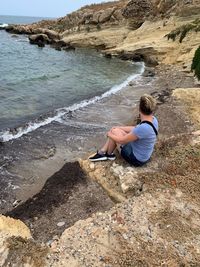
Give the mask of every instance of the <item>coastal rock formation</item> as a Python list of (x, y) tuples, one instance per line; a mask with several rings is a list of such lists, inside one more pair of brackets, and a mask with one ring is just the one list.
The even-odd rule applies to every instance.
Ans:
[(59, 40), (60, 38), (59, 32), (58, 34), (56, 31), (55, 31), (44, 28), (37, 28), (32, 31), (33, 32), (36, 34), (43, 34), (47, 35), (49, 39), (54, 40)]
[(100, 15), (98, 21), (100, 23), (104, 23), (110, 20), (111, 17), (115, 10), (116, 9), (108, 9)]
[[(51, 41), (52, 47), (58, 50), (63, 50), (62, 45), (57, 41), (62, 40), (66, 45), (66, 50), (76, 47), (89, 47), (98, 49), (103, 51), (104, 55), (113, 56), (119, 56), (124, 59), (131, 54), (134, 61), (143, 60), (147, 65), (155, 66), (160, 63), (175, 63), (187, 65), (192, 56), (194, 51), (197, 47), (199, 35), (197, 31), (192, 38), (197, 38), (197, 42), (190, 45), (190, 38), (186, 40), (185, 44), (178, 48), (177, 43), (168, 42), (165, 38), (173, 29), (190, 22), (196, 19), (195, 15), (199, 13), (200, 9), (200, 2), (195, 0), (191, 1), (184, 1), (180, 0), (176, 1), (152, 0), (144, 0), (140, 1), (136, 0), (124, 1), (117, 1), (86, 6), (61, 18), (53, 20), (44, 20), (40, 22), (29, 25), (11, 25), (6, 28), (7, 32), (22, 34), (46, 34)], [(180, 53), (176, 48), (181, 49)], [(43, 46), (46, 43), (38, 45)]]
[[(77, 267), (94, 266), (110, 266), (114, 267), (127, 266), (199, 266), (200, 258), (199, 246), (200, 242), (200, 219), (199, 215), (200, 191), (199, 187), (200, 179), (200, 152), (199, 85), (196, 81), (196, 88), (187, 88), (187, 83), (194, 87), (187, 80), (184, 88), (178, 88), (190, 75), (191, 60), (200, 41), (199, 31), (190, 31), (181, 44), (178, 40), (167, 40), (166, 36), (172, 31), (194, 21), (200, 9), (199, 0), (170, 1), (158, 0), (146, 1), (131, 0), (105, 3), (101, 5), (87, 6), (60, 19), (52, 21), (44, 21), (27, 26), (8, 26), (7, 31), (15, 33), (29, 34), (31, 42), (49, 44), (56, 49), (74, 49), (74, 47), (90, 47), (102, 50), (107, 57), (115, 56), (125, 60), (138, 61), (143, 61), (150, 66), (157, 66), (153, 72), (147, 75), (155, 76), (161, 64), (163, 75), (159, 81), (163, 87), (163, 91), (152, 92), (153, 96), (157, 97), (159, 108), (157, 112), (161, 129), (152, 162), (142, 168), (135, 169), (119, 159), (114, 162), (92, 163), (87, 160), (80, 160), (81, 169), (94, 181), (99, 183), (112, 200), (117, 204), (109, 210), (88, 215), (86, 220), (78, 221), (62, 233), (61, 238), (50, 236), (48, 242), (50, 253), (46, 262), (47, 248), (43, 245), (39, 245), (29, 238), (31, 234), (27, 228), (24, 235), (22, 230), (10, 230), (10, 219), (0, 216), (0, 265), (6, 263), (18, 266), (65, 266)], [(40, 192), (41, 199), (31, 199), (44, 209), (40, 216), (33, 217), (35, 225), (41, 225), (44, 233), (46, 229), (45, 220), (51, 221), (56, 230), (66, 226), (60, 207), (65, 196), (66, 201), (63, 205), (62, 211), (71, 206), (72, 200), (76, 205), (78, 197), (70, 197), (61, 194), (55, 205), (54, 195), (55, 189), (54, 185), (51, 194), (47, 191), (46, 196), (52, 196), (52, 211), (57, 210), (57, 217), (52, 215), (49, 211), (49, 202), (45, 200), (45, 205), (41, 204), (44, 196), (44, 190)], [(72, 170), (69, 176), (73, 184), (76, 180), (73, 176), (75, 168), (66, 165), (62, 173), (58, 172), (54, 177), (56, 188), (58, 187), (58, 175), (63, 181), (67, 171)], [(83, 207), (83, 196), (78, 193), (80, 206)], [(92, 196), (84, 188), (85, 200)], [(173, 71), (169, 72), (162, 66), (168, 64)], [(173, 73), (182, 75), (179, 83)], [(106, 197), (100, 197), (99, 203), (106, 203)], [(23, 208), (24, 217), (27, 217), (27, 208)], [(81, 178), (80, 174), (76, 174), (75, 178)], [(31, 219), (33, 210), (29, 210)], [(64, 189), (62, 182), (59, 188)], [(25, 207), (31, 207), (27, 202)], [(178, 65), (178, 70), (173, 67)]]
[(75, 47), (73, 46), (69, 43), (64, 42), (64, 40), (54, 40), (51, 45), (51, 47), (56, 49), (57, 50), (61, 51), (62, 50), (68, 51), (69, 50), (75, 50)]
[(131, 0), (124, 9), (123, 8), (122, 14), (127, 20), (128, 18), (129, 27), (133, 28), (131, 29), (136, 29), (144, 22), (147, 17), (151, 15), (152, 11), (153, 10), (151, 1), (147, 0)]
[[(19, 264), (23, 264), (22, 261), (17, 261), (20, 257), (20, 255), (18, 255), (17, 250), (14, 253), (14, 244), (16, 240), (16, 246), (17, 244), (17, 240), (21, 240), (26, 244), (27, 240), (31, 238), (31, 234), (30, 231), (26, 225), (19, 220), (15, 220), (11, 218), (0, 215), (0, 266), (9, 266), (11, 263), (13, 267), (15, 262)], [(13, 257), (16, 252), (15, 259), (13, 262)], [(24, 266), (26, 265), (22, 265), (20, 266)]]
[(10, 33), (15, 34), (30, 34), (34, 33), (32, 31), (32, 27), (28, 25), (7, 25), (9, 26), (5, 27), (5, 30)]
[(44, 45), (46, 44), (50, 44), (51, 42), (51, 41), (46, 34), (33, 34), (35, 35), (30, 35), (29, 38), (30, 43), (32, 44), (36, 44), (40, 47), (46, 46)]
[(162, 266), (164, 263), (167, 266), (180, 266), (184, 264), (187, 266), (197, 266), (200, 260), (199, 253), (199, 240), (197, 232), (199, 228), (199, 208), (197, 204), (188, 205), (187, 199), (183, 195), (178, 189), (170, 191), (164, 189), (154, 193), (154, 195), (147, 193), (138, 198), (130, 199), (123, 203), (116, 206), (106, 213), (99, 213), (95, 214), (90, 218), (84, 221), (79, 221), (75, 225), (64, 232), (59, 240), (54, 242), (51, 249), (51, 256), (48, 260), (49, 266), (61, 267), (69, 265), (73, 267), (80, 266), (80, 267), (91, 266), (99, 267), (104, 266), (118, 267), (123, 266)]
[[(31, 238), (31, 234), (30, 231), (26, 225), (19, 220), (11, 219), (13, 218), (6, 217), (2, 215), (0, 215), (0, 234), (2, 234), (8, 237), (15, 236), (19, 236), (23, 238)], [(2, 241), (1, 238), (0, 241)]]

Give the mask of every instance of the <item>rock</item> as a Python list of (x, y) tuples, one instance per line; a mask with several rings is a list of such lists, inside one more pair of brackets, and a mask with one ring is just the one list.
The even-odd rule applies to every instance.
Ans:
[(58, 39), (59, 41), (60, 37), (59, 33), (58, 33), (55, 31), (47, 29), (43, 29), (43, 33), (46, 34), (49, 38), (53, 40)]
[(42, 47), (46, 44), (50, 44), (51, 42), (51, 41), (48, 37), (47, 35), (43, 34), (33, 34), (35, 35), (30, 35), (29, 38), (30, 43), (32, 44), (36, 44), (41, 47)]
[(99, 22), (99, 18), (101, 14), (101, 12), (95, 12), (93, 15), (92, 20), (91, 18), (91, 23), (98, 24)]
[(114, 167), (113, 166), (110, 168), (111, 174), (112, 172), (115, 177), (119, 177), (119, 175), (123, 175), (124, 173), (124, 168), (122, 166), (118, 166)]
[(53, 41), (53, 44), (52, 42), (51, 47), (55, 48), (55, 49), (60, 51), (63, 50), (67, 51), (68, 50), (75, 50), (75, 47), (73, 46), (69, 43), (68, 43), (63, 40), (58, 40), (60, 41)]
[(128, 238), (128, 237), (125, 233), (121, 235), (123, 236), (123, 237), (126, 241)]
[(65, 222), (60, 222), (56, 224), (58, 225), (56, 226), (61, 227), (65, 225)]
[(148, 69), (146, 68), (142, 75), (145, 77), (154, 77), (155, 75), (155, 71), (152, 69)]
[(124, 19), (123, 15), (122, 14), (122, 10), (118, 9), (114, 11), (112, 15), (116, 20), (121, 21)]
[(131, 2), (130, 0), (124, 9), (123, 8), (122, 15), (127, 19), (128, 19), (132, 18), (136, 20), (140, 20), (144, 21), (144, 19), (150, 15), (152, 11), (152, 5), (150, 1), (148, 0), (131, 0)]
[(10, 33), (17, 34), (32, 34), (32, 29), (30, 25), (25, 25), (27, 26), (21, 25), (10, 25), (6, 27), (5, 30)]
[(104, 23), (110, 20), (111, 17), (115, 9), (111, 8), (107, 9), (99, 16), (99, 23)]
[[(31, 238), (31, 234), (29, 229), (28, 228), (24, 223), (19, 220), (16, 220), (12, 218), (3, 216), (4, 215), (0, 215), (0, 234), (4, 233), (8, 235), (6, 236), (20, 236), (24, 238)], [(1, 242), (1, 238), (0, 240)]]
[(110, 53), (103, 53), (103, 56), (106, 58), (111, 59), (112, 58), (112, 54)]
[(139, 62), (143, 61), (144, 58), (142, 57), (144, 56), (138, 53), (134, 53), (134, 52), (132, 53), (128, 52), (130, 53), (126, 52), (128, 53), (124, 52), (122, 52), (117, 56), (122, 60), (129, 60), (137, 62)]
[(26, 242), (29, 242), (31, 235), (30, 231), (26, 225), (22, 222), (20, 220), (16, 220), (12, 218), (0, 215), (0, 266), (23, 266), (21, 267), (29, 266), (33, 266), (31, 265), (25, 265), (27, 264), (26, 259), (23, 263), (22, 259), (24, 255), (23, 256), (23, 251), (20, 246), (21, 245), (25, 247)]
[(70, 44), (66, 44), (66, 46), (62, 48), (63, 50), (67, 51), (71, 50), (75, 50), (75, 47)]
[(154, 67), (158, 65), (159, 64), (157, 60), (156, 61), (155, 57), (151, 56), (153, 57), (149, 56), (145, 56), (144, 58), (144, 62), (145, 62), (147, 66)]
[(90, 163), (89, 167), (90, 167), (91, 170), (95, 170), (95, 164), (94, 163)]
[(21, 200), (15, 200), (13, 203), (13, 207), (16, 207), (20, 204)]
[(15, 34), (12, 34), (11, 37), (14, 38), (18, 38), (19, 36)]
[(37, 28), (33, 30), (34, 34), (43, 34), (47, 35), (49, 39), (54, 40), (59, 40), (60, 38), (60, 36), (58, 32), (44, 28)]
[(132, 80), (130, 83), (129, 81), (129, 86), (134, 86), (134, 82)]

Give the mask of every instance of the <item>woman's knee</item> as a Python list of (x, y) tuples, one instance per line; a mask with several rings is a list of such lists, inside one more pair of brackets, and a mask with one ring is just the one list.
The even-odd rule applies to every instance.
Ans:
[(119, 136), (119, 135), (122, 136), (123, 135), (124, 136), (126, 134), (125, 131), (121, 130), (123, 129), (117, 128), (113, 128), (112, 131), (112, 133)]

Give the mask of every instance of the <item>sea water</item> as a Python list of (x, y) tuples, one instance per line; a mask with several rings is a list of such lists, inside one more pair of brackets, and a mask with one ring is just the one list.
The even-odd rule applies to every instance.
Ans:
[[(119, 90), (125, 85), (123, 81), (129, 81), (135, 75), (141, 73), (142, 65), (134, 64), (131, 62), (125, 62), (118, 59), (107, 59), (94, 50), (82, 49), (77, 49), (74, 51), (56, 51), (48, 46), (41, 48), (29, 44), (28, 37), (23, 35), (17, 35), (9, 34), (4, 31), (0, 31), (0, 128), (1, 136), (4, 141), (8, 141), (13, 138), (17, 138), (23, 134), (38, 128), (60, 118), (65, 112), (79, 108), (99, 100), (103, 97), (107, 97)], [(10, 17), (0, 16), (1, 25), (13, 23), (29, 23), (40, 20), (42, 18), (16, 17)], [(11, 129), (26, 125), (25, 129), (19, 133), (14, 135), (7, 132)]]

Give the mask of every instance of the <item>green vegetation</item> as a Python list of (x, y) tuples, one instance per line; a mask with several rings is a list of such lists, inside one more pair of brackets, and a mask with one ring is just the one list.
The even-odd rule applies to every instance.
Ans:
[(199, 81), (200, 79), (200, 45), (195, 52), (195, 54), (193, 58), (192, 67), (191, 65), (191, 70), (194, 71), (194, 75), (196, 76)]
[(174, 42), (178, 36), (179, 38), (179, 42), (182, 43), (182, 42), (186, 36), (187, 36), (188, 32), (192, 31), (199, 32), (200, 30), (200, 19), (197, 19), (191, 23), (187, 24), (184, 25), (172, 31), (164, 37), (166, 37), (169, 39), (167, 40), (172, 39)]

